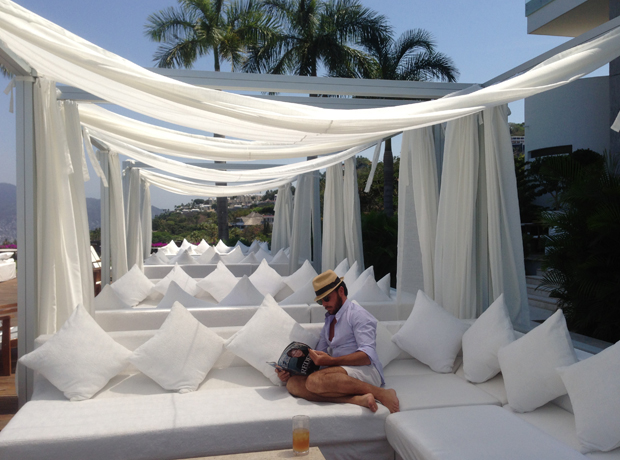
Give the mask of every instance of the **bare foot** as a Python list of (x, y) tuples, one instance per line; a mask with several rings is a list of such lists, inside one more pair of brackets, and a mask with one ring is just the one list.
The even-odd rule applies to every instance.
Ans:
[(379, 401), (384, 406), (389, 409), (390, 413), (400, 412), (399, 405), (399, 401), (396, 393), (394, 389), (382, 389)]
[(369, 408), (372, 412), (376, 412), (378, 410), (378, 406), (373, 395), (371, 393), (367, 393), (369, 394), (353, 396), (351, 402), (360, 406)]

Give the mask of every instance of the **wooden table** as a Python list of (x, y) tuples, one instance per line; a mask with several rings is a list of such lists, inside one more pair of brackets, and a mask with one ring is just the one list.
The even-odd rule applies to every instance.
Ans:
[(292, 449), (288, 449), (275, 451), (255, 452), (247, 453), (205, 457), (195, 458), (191, 460), (262, 460), (285, 459), (296, 458), (306, 460), (326, 460), (318, 447), (311, 447), (308, 455), (302, 456), (295, 456)]

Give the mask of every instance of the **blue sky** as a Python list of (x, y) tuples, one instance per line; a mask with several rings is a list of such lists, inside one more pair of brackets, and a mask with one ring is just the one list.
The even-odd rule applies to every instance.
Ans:
[[(460, 72), (459, 83), (482, 83), (566, 41), (566, 38), (531, 35), (526, 34), (525, 1), (480, 0), (476, 1), (441, 0), (434, 2), (395, 0), (388, 1), (362, 0), (363, 4), (385, 15), (391, 23), (397, 35), (411, 28), (423, 28), (432, 33), (438, 50), (447, 54), (453, 59)], [(81, 0), (16, 0), (18, 4), (58, 24), (72, 32), (106, 49), (143, 66), (152, 67), (152, 56), (157, 46), (143, 35), (144, 25), (149, 14), (175, 4), (177, 0), (108, 0), (104, 2), (93, 2)], [(0, 77), (0, 182), (15, 183), (15, 165), (14, 116), (8, 112), (9, 98), (2, 91), (8, 83), (8, 79)], [(188, 202), (189, 198), (163, 193), (154, 193), (153, 202), (155, 206), (171, 208), (175, 203)], [(523, 122), (523, 102), (510, 104), (512, 114), (509, 121)], [(87, 186), (87, 195), (97, 197), (99, 187), (93, 178)], [(194, 66), (200, 70), (212, 70), (212, 60), (207, 57)], [(606, 68), (596, 74), (607, 74)]]

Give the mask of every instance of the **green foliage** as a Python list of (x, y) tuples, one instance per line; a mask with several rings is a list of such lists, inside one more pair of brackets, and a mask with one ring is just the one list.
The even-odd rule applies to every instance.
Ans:
[(396, 286), (397, 251), (398, 231), (398, 219), (397, 215), (390, 217), (381, 212), (374, 211), (361, 215), (362, 235), (364, 250), (364, 262), (366, 267), (373, 266), (376, 280), (380, 279), (388, 273), (391, 275), (392, 288)]
[(524, 123), (509, 123), (510, 131), (510, 135), (513, 136), (523, 136), (525, 135), (524, 128)]
[(515, 173), (516, 175), (518, 197), (519, 203), (520, 219), (522, 223), (531, 223), (538, 219), (540, 210), (539, 207), (533, 204), (534, 199), (540, 195), (537, 191), (537, 187), (527, 168), (527, 163), (523, 154), (514, 156)]
[(276, 194), (277, 194), (277, 190), (269, 190), (262, 196), (261, 200), (264, 201), (271, 201), (275, 200)]
[[(371, 163), (368, 159), (361, 157), (357, 158), (358, 187), (360, 202), (360, 208), (362, 213), (373, 212), (382, 212), (384, 209), (384, 165), (381, 161), (377, 163), (377, 167), (375, 173), (373, 182), (368, 193), (364, 192), (371, 168)], [(394, 206), (397, 210), (398, 204), (398, 182), (400, 161), (400, 157), (394, 157), (394, 172), (395, 184), (393, 192)]]
[(620, 237), (620, 173), (616, 164), (608, 157), (606, 162), (600, 155), (597, 159), (589, 151), (582, 154), (568, 156), (549, 165), (550, 181), (559, 184), (556, 200), (560, 210), (544, 214), (544, 220), (554, 230), (547, 238), (543, 267), (547, 269), (543, 284), (550, 291), (550, 295), (559, 299), (559, 304), (564, 310), (570, 329), (575, 332), (611, 342), (620, 340)]
[(101, 228), (97, 228), (90, 231), (90, 241), (101, 241)]

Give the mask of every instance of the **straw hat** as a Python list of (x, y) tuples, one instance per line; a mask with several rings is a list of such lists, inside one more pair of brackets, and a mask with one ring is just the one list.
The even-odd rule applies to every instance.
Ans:
[(332, 270), (328, 270), (313, 278), (313, 286), (316, 295), (315, 302), (323, 298), (333, 291), (342, 284), (344, 278), (339, 278), (337, 274)]

